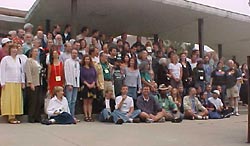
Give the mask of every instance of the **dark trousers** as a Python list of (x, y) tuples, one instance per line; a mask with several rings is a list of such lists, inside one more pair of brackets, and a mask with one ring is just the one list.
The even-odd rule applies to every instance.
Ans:
[(41, 112), (40, 114), (41, 108), (41, 102), (42, 100), (40, 92), (40, 87), (38, 86), (36, 86), (34, 91), (29, 87), (26, 88), (26, 95), (28, 103), (28, 121), (33, 123), (34, 122), (40, 122), (41, 120)]
[(75, 123), (74, 119), (69, 113), (65, 112), (62, 113), (56, 116), (50, 117), (50, 119), (53, 119), (57, 122), (54, 123), (59, 124), (74, 124)]

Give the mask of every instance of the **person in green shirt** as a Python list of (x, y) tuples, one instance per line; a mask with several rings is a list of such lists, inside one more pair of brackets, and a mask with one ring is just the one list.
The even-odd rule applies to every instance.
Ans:
[(173, 102), (172, 98), (169, 93), (169, 88), (164, 84), (159, 85), (159, 89), (158, 87), (159, 93), (157, 97), (156, 95), (156, 99), (158, 102), (162, 107), (165, 119), (168, 121), (177, 122), (181, 122), (183, 118), (183, 117), (179, 110), (178, 109), (177, 105)]

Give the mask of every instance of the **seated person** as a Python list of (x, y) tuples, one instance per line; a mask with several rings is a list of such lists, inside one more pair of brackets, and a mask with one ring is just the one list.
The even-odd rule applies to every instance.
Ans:
[(115, 100), (113, 98), (113, 90), (111, 89), (109, 89), (105, 91), (105, 97), (103, 102), (102, 103), (102, 110), (99, 115), (99, 120), (102, 122), (112, 122), (113, 120), (111, 114), (114, 111), (115, 107)]
[(184, 97), (183, 101), (184, 109), (184, 116), (185, 118), (194, 120), (195, 119), (208, 119), (208, 113), (207, 109), (203, 106), (202, 105), (200, 102), (196, 96), (195, 98), (196, 93), (196, 89), (192, 87), (189, 90), (189, 95)]
[(220, 94), (219, 90), (214, 90), (213, 93), (212, 97), (209, 97), (208, 99), (210, 106), (208, 109), (209, 111), (209, 118), (213, 119), (228, 118), (229, 118), (231, 114), (233, 111), (233, 109), (226, 109), (223, 107), (223, 103), (220, 98), (219, 99)]
[(164, 114), (161, 107), (157, 101), (156, 101), (154, 97), (150, 95), (150, 87), (148, 86), (144, 86), (142, 90), (142, 95), (138, 97), (137, 102), (137, 108), (141, 110), (140, 117), (142, 120), (148, 123), (157, 122), (161, 122), (165, 121)]
[(168, 94), (168, 90), (169, 88), (165, 86), (167, 85), (161, 84), (159, 87), (159, 93), (160, 91), (159, 97), (158, 95), (156, 99), (163, 109), (164, 116), (167, 121), (177, 122), (181, 122), (183, 118), (183, 117), (179, 111), (177, 105), (170, 99), (172, 99), (170, 95)]
[(141, 112), (140, 110), (134, 110), (134, 102), (132, 97), (127, 96), (128, 91), (128, 87), (125, 85), (123, 85), (121, 89), (121, 96), (116, 97), (115, 102), (116, 103), (114, 112), (112, 114), (114, 123), (119, 124), (121, 124), (125, 122), (135, 123), (139, 123), (141, 119), (137, 118)]
[(64, 94), (63, 89), (64, 88), (60, 86), (56, 86), (54, 89), (54, 97), (50, 100), (47, 108), (47, 112), (49, 119), (48, 121), (47, 119), (42, 121), (42, 124), (50, 125), (51, 124), (76, 124), (76, 123), (75, 119), (71, 116), (69, 108), (67, 99), (63, 96)]

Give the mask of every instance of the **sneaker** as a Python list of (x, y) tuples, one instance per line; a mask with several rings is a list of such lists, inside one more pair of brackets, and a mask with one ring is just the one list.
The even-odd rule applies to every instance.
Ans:
[(201, 120), (203, 119), (203, 117), (199, 115), (197, 115), (196, 119)]
[(159, 120), (157, 121), (161, 123), (162, 123), (166, 121), (165, 117), (163, 117)]
[(140, 123), (140, 119), (138, 118), (134, 118), (132, 122), (135, 123)]
[(153, 123), (154, 122), (153, 119), (149, 118), (147, 118), (146, 121), (146, 123)]
[(237, 112), (236, 111), (235, 116), (239, 116), (241, 115)]
[(122, 119), (118, 119), (116, 123), (114, 123), (120, 125), (123, 124), (123, 120)]

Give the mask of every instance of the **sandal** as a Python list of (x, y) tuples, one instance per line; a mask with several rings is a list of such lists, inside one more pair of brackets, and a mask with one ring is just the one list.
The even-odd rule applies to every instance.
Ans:
[(11, 124), (20, 124), (20, 121), (18, 121), (14, 119), (10, 119), (8, 122)]
[(89, 122), (89, 118), (87, 116), (86, 118), (85, 116), (84, 121)]
[(89, 122), (93, 122), (95, 121), (91, 118), (93, 117), (89, 117)]

